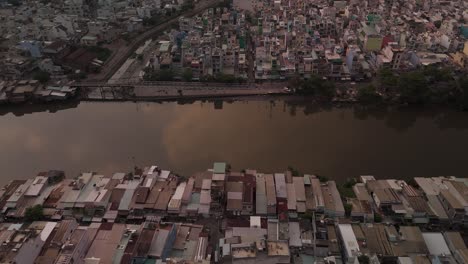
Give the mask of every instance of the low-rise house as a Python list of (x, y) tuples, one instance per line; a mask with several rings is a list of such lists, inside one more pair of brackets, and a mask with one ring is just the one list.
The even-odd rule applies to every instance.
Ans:
[(266, 187), (267, 203), (267, 214), (270, 215), (276, 215), (277, 213), (277, 202), (275, 186), (274, 177), (272, 174), (264, 174)]
[(344, 254), (344, 257), (345, 263), (355, 263), (355, 262), (360, 254), (360, 248), (352, 227), (350, 224), (339, 224), (338, 227), (340, 238), (342, 242)]
[(403, 254), (427, 254), (428, 252), (422, 233), (419, 227), (415, 226), (400, 226), (399, 235), (399, 246), (402, 250)]
[(167, 207), (168, 213), (176, 213), (176, 214), (180, 213), (180, 209), (182, 204), (182, 200), (187, 183), (185, 182), (181, 182), (177, 187), (175, 192), (168, 204), (168, 209)]
[(384, 180), (377, 180), (373, 181), (371, 180), (366, 182), (366, 185), (372, 197), (377, 208), (378, 208), (384, 212), (393, 212), (399, 214), (404, 214), (407, 212), (401, 206), (401, 201), (395, 191), (390, 185), (388, 181)]
[(234, 215), (240, 215), (242, 211), (243, 207), (243, 186), (242, 182), (227, 182), (226, 185), (226, 190), (227, 200), (226, 211)]
[(306, 211), (306, 196), (305, 191), (304, 178), (302, 177), (293, 177), (292, 180), (293, 180), (294, 188), (296, 199), (296, 208), (298, 213), (305, 213)]
[(257, 174), (256, 177), (256, 188), (255, 192), (256, 196), (256, 204), (255, 209), (256, 215), (267, 215), (267, 200), (266, 187), (266, 183), (265, 178), (263, 174)]
[(467, 263), (468, 259), (468, 250), (462, 237), (459, 232), (455, 232), (451, 231), (453, 232), (444, 232), (443, 235), (447, 244), (447, 245), (451, 252), (455, 260), (459, 263)]
[(117, 224), (107, 223), (101, 225), (98, 230), (96, 236), (92, 242), (86, 254), (85, 263), (93, 261), (102, 264), (109, 264), (113, 263), (113, 254), (114, 250), (120, 246), (120, 242), (122, 237), (126, 231), (126, 227), (125, 224)]
[(74, 231), (67, 242), (63, 245), (62, 249), (56, 261), (57, 264), (70, 264), (78, 262), (85, 258), (87, 251), (89, 247), (92, 243), (97, 232), (97, 228), (94, 227), (90, 228), (79, 228)]
[(154, 234), (151, 243), (148, 253), (148, 257), (153, 258), (162, 259), (164, 262), (168, 256), (173, 246), (176, 239), (176, 228), (174, 224), (164, 225), (163, 227), (161, 224)]
[(325, 206), (324, 211), (325, 214), (330, 217), (344, 217), (345, 213), (344, 206), (342, 202), (341, 197), (336, 186), (336, 183), (333, 181), (329, 181), (327, 182), (321, 186), (321, 189), (323, 196)]

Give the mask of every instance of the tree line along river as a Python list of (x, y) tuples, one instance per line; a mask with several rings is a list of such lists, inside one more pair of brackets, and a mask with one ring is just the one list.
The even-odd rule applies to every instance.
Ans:
[(370, 173), (378, 178), (400, 178), (407, 179), (418, 176), (453, 175), (466, 178), (468, 159), (468, 113), (444, 109), (411, 108), (397, 109), (386, 108), (368, 109), (355, 106), (335, 107), (304, 102), (298, 99), (222, 101), (179, 103), (175, 102), (157, 103), (82, 103), (57, 106), (20, 106), (0, 108), (0, 163), (1, 173), (0, 184), (4, 184), (13, 179), (26, 179), (43, 170), (54, 169), (65, 170), (67, 176), (72, 177), (83, 171), (97, 171), (101, 173), (126, 172), (132, 170), (134, 166), (144, 166), (155, 164), (187, 176), (210, 167), (214, 161), (225, 161), (231, 164), (234, 170), (252, 168), (262, 172), (284, 171), (290, 165), (302, 172), (322, 175), (338, 181)]

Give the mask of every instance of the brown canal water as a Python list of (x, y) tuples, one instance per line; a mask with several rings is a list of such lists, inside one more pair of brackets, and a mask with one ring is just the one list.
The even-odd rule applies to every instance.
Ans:
[(187, 176), (211, 167), (214, 161), (228, 161), (235, 171), (250, 168), (265, 172), (283, 171), (290, 165), (304, 173), (319, 174), (338, 181), (365, 174), (374, 175), (378, 178), (390, 177), (407, 179), (417, 176), (453, 175), (466, 178), (468, 172), (468, 114), (445, 109), (388, 109), (366, 110), (359, 107), (326, 107), (290, 99), (260, 100), (197, 102), (182, 104), (174, 102), (160, 103), (83, 103), (68, 105), (43, 107), (39, 106), (20, 106), (12, 108), (0, 108), (0, 184), (4, 184), (13, 179), (25, 179), (33, 176), (39, 171), (51, 169), (62, 169), (70, 177), (78, 175), (81, 171), (97, 171), (106, 175), (117, 171), (128, 172), (136, 165), (143, 166), (154, 164)]

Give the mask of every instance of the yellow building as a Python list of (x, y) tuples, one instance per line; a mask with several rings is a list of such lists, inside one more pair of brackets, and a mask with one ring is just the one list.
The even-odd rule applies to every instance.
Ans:
[(466, 41), (464, 45), (464, 49), (463, 52), (467, 57), (468, 55), (468, 41)]
[(455, 63), (459, 66), (463, 68), (465, 67), (466, 63), (466, 55), (465, 55), (467, 50), (467, 46), (465, 43), (465, 46), (464, 53), (458, 52), (450, 54), (454, 62)]

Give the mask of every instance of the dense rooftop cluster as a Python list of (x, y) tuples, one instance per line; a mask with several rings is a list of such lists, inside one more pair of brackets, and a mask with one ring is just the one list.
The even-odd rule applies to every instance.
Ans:
[(223, 75), (238, 78), (247, 79), (248, 75), (247, 50), (247, 31), (245, 25), (245, 20), (243, 14), (223, 8), (207, 9), (202, 15), (191, 18), (183, 17), (179, 19), (179, 30), (173, 30), (168, 35), (169, 40), (160, 42), (159, 50), (156, 50), (153, 62), (147, 66), (155, 71), (166, 69), (170, 69), (187, 81), (194, 80), (206, 80), (210, 78), (222, 78)]
[(306, 78), (314, 74), (337, 80), (361, 79), (372, 76), (379, 68), (386, 67), (399, 71), (409, 70), (424, 65), (450, 63), (466, 69), (465, 61), (468, 54), (468, 34), (466, 1), (379, 1), (375, 0), (361, 1), (297, 1), (279, 0), (275, 1), (257, 0), (250, 6), (253, 23), (250, 29), (255, 48), (255, 79), (274, 79), (290, 77), (298, 74)]
[[(161, 22), (184, 9), (185, 2), (191, 2), (193, 8), (193, 1), (151, 0), (129, 2), (108, 0), (96, 1), (71, 0), (61, 1), (10, 1), (0, 1), (0, 77), (8, 79), (20, 79), (26, 77), (38, 68), (43, 72), (48, 73), (52, 79), (58, 81), (73, 77), (76, 70), (83, 72), (95, 72), (100, 70), (104, 61), (109, 57), (112, 50), (125, 44), (121, 39), (129, 39), (145, 30), (145, 26)], [(106, 43), (114, 43), (109, 46), (105, 46)]]
[[(268, 80), (285, 79), (298, 76), (306, 78), (317, 75), (332, 80), (360, 80), (374, 76), (382, 67), (398, 72), (403, 72), (429, 65), (450, 66), (457, 70), (466, 70), (468, 51), (467, 1), (340, 1), (234, 0), (223, 7), (207, 9), (203, 14), (193, 17), (179, 17), (179, 29), (166, 32), (148, 59), (146, 54), (139, 54), (146, 67), (146, 80), (215, 80), (231, 82), (245, 80)], [(120, 51), (123, 44), (122, 39), (130, 40), (146, 29), (145, 25), (156, 25), (197, 4), (197, 1), (175, 1), (151, 0), (128, 3), (120, 1), (99, 1), (91, 3), (78, 0), (70, 0), (62, 3), (37, 1), (17, 6), (1, 2), (0, 22), (1, 77), (13, 79), (23, 78), (38, 68), (56, 80), (85, 78), (84, 72), (99, 72), (112, 52)], [(171, 71), (169, 79), (167, 74), (150, 74), (164, 70)]]
[[(228, 263), (451, 263), (467, 263), (468, 251), (465, 244), (468, 221), (468, 179), (452, 177), (416, 178), (409, 184), (402, 180), (377, 180), (372, 176), (360, 176), (358, 180), (339, 185), (322, 177), (311, 175), (300, 175), (292, 169), (282, 173), (266, 174), (254, 170), (232, 171), (226, 163), (215, 163), (212, 169), (184, 178), (154, 165), (131, 173), (117, 173), (107, 176), (91, 173), (83, 173), (75, 179), (64, 178), (63, 172), (53, 171), (40, 173), (34, 178), (26, 180), (14, 180), (1, 190), (0, 201), (4, 223), (0, 224), (0, 261), (20, 263), (123, 263), (207, 263), (213, 261)], [(351, 189), (351, 193), (344, 191), (345, 187)]]

